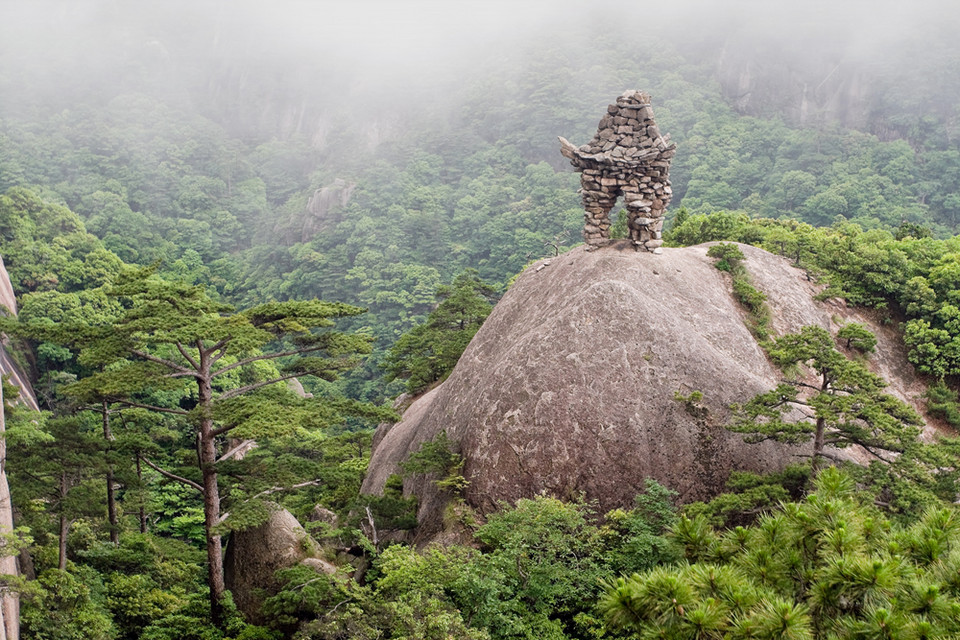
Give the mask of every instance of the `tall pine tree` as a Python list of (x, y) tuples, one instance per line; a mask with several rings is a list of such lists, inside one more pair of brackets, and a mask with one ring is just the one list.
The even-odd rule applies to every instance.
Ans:
[(192, 473), (175, 473), (144, 458), (161, 475), (194, 488), (202, 495), (212, 621), (220, 623), (224, 586), (221, 535), (226, 515), (222, 507), (218, 466), (229, 457), (228, 438), (266, 436), (308, 424), (328, 424), (341, 415), (377, 415), (373, 408), (347, 401), (307, 403), (278, 384), (295, 377), (312, 376), (334, 381), (339, 371), (352, 368), (371, 347), (367, 336), (346, 334), (333, 329), (336, 318), (360, 314), (365, 310), (348, 305), (314, 300), (263, 304), (240, 312), (211, 298), (202, 287), (164, 281), (150, 269), (131, 269), (120, 276), (108, 290), (124, 307), (117, 319), (98, 325), (40, 322), (27, 325), (8, 322), (7, 330), (36, 339), (69, 346), (79, 353), (78, 362), (96, 372), (68, 386), (68, 391), (82, 398), (118, 403), (182, 417), (191, 430), (197, 446), (197, 469)]

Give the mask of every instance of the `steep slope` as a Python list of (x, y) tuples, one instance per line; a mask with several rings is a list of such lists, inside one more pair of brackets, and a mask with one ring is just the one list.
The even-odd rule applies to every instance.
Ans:
[[(6, 472), (6, 443), (4, 438), (5, 424), (3, 411), (0, 409), (0, 534), (7, 534), (14, 529), (12, 502)], [(0, 336), (0, 374), (9, 376), (10, 382), (20, 388), (20, 400), (34, 410), (38, 410), (37, 403), (30, 382), (9, 354), (5, 336)], [(0, 597), (0, 640), (16, 640), (19, 636), (19, 598), (15, 592), (5, 591)], [(17, 310), (16, 300), (10, 280), (1, 257), (0, 260), (0, 312), (16, 315)], [(19, 574), (15, 556), (0, 556), (0, 574), (15, 576)], [(0, 388), (0, 408), (4, 402), (2, 390)]]
[[(397, 464), (444, 429), (465, 458), (466, 501), (483, 513), (496, 508), (499, 503), (544, 492), (565, 498), (584, 494), (605, 509), (630, 504), (649, 476), (677, 491), (685, 501), (710, 497), (720, 490), (731, 470), (773, 470), (799, 460), (797, 450), (775, 444), (747, 445), (721, 426), (729, 416), (729, 405), (775, 387), (780, 377), (745, 325), (743, 311), (731, 295), (729, 277), (715, 268), (705, 246), (665, 250), (662, 255), (636, 253), (624, 243), (590, 253), (580, 248), (529, 267), (498, 304), (446, 382), (412, 404), (399, 424), (380, 428), (363, 491), (378, 494)], [(817, 287), (784, 259), (752, 247), (741, 246), (756, 286), (768, 294), (776, 332), (783, 333), (811, 324), (837, 330), (840, 318), (852, 314), (840, 305), (814, 302)], [(404, 490), (420, 496), (420, 534), (428, 536), (439, 528), (444, 499), (427, 481), (407, 479)], [(877, 363), (887, 371), (911, 371), (891, 332), (879, 331)], [(674, 396), (701, 390), (707, 414), (690, 410)], [(891, 390), (907, 401), (920, 382), (902, 379)]]

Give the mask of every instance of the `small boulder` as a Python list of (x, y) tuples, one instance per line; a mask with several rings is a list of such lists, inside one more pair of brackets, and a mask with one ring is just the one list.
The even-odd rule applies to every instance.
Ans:
[(287, 510), (277, 507), (270, 515), (269, 519), (261, 525), (233, 533), (226, 550), (224, 568), (226, 586), (231, 591), (237, 607), (251, 624), (261, 624), (264, 620), (260, 610), (266, 597), (278, 591), (281, 585), (273, 575), (279, 570), (303, 564), (323, 573), (333, 574), (337, 571), (335, 566), (319, 557), (321, 550), (320, 545), (310, 537), (295, 517)]
[(332, 528), (336, 528), (339, 527), (339, 519), (336, 513), (317, 504), (313, 509), (308, 517), (309, 522), (316, 523), (322, 523), (328, 525)]

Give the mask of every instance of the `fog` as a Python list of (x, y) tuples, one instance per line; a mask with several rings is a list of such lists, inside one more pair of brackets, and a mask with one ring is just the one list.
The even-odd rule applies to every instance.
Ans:
[(246, 1), (3, 0), (0, 4), (0, 63), (4, 71), (0, 88), (0, 116), (31, 110), (61, 110), (79, 100), (95, 104), (127, 92), (148, 92), (176, 104), (189, 104), (210, 114), (224, 113), (225, 104), (251, 103), (264, 113), (267, 102), (299, 102), (320, 110), (371, 101), (414, 109), (442, 99), (444, 93), (485, 74), (507, 75), (526, 64), (529, 50), (547, 47), (574, 52), (584, 67), (613, 68), (618, 63), (599, 54), (599, 42), (654, 48), (667, 42), (692, 59), (723, 62), (733, 83), (747, 70), (770, 63), (771, 56), (778, 57), (782, 68), (767, 70), (773, 76), (810, 70), (807, 81), (815, 85), (845, 73), (903, 74), (932, 47), (940, 57), (944, 47), (952, 48), (960, 12), (949, 0), (906, 3), (881, 1), (843, 2), (697, 1), (652, 3), (605, 0), (600, 2), (494, 1), (481, 2), (356, 0), (337, 2), (296, 0)]

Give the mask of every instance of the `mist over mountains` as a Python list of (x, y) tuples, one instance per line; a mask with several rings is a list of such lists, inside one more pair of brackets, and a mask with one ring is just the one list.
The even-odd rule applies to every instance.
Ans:
[[(503, 86), (516, 81), (531, 64), (552, 64), (596, 78), (647, 52), (672, 52), (688, 64), (704, 65), (729, 101), (745, 114), (779, 116), (805, 125), (835, 122), (863, 129), (875, 124), (877, 109), (952, 116), (960, 89), (954, 67), (960, 55), (953, 34), (960, 15), (948, 2), (846, 2), (842, 3), (682, 2), (653, 7), (633, 3), (463, 2), (189, 2), (135, 3), (83, 0), (76, 2), (5, 3), (2, 8), (0, 63), (7, 70), (0, 88), (0, 108), (5, 116), (67, 108), (77, 103), (102, 104), (123, 93), (143, 92), (211, 117), (241, 137), (258, 140), (304, 136), (320, 146), (340, 117), (374, 105), (382, 131), (372, 135), (374, 144), (419, 115), (448, 118), (470, 98), (462, 89), (483, 76)], [(593, 101), (602, 99), (588, 82), (560, 88)], [(876, 97), (895, 91), (880, 106)]]
[[(620, 1), (0, 0), (0, 252), (20, 314), (0, 321), (35, 389), (42, 418), (6, 403), (7, 471), (22, 536), (24, 637), (111, 640), (414, 638), (586, 640), (657, 629), (625, 629), (614, 595), (648, 587), (615, 576), (653, 569), (672, 583), (697, 586), (685, 558), (723, 562), (736, 602), (685, 606), (678, 638), (712, 617), (717, 637), (780, 637), (787, 616), (805, 637), (860, 638), (874, 621), (878, 638), (960, 634), (958, 442), (917, 439), (960, 424), (960, 75), (959, 12), (949, 2)], [(650, 94), (658, 130), (676, 142), (660, 255), (632, 252), (627, 212), (612, 209), (610, 246), (586, 252), (580, 178), (560, 152), (559, 135), (578, 145), (591, 139), (611, 102), (631, 88)], [(311, 532), (234, 558), (284, 560), (292, 548), (314, 554), (279, 576), (269, 562), (243, 586), (223, 582), (221, 535), (270, 525), (270, 511)], [(849, 444), (873, 464), (836, 471), (829, 447)], [(403, 544), (417, 527), (452, 544), (423, 554)], [(759, 456), (751, 443), (771, 439), (803, 450)], [(883, 573), (901, 581), (873, 597), (860, 589)], [(667, 194), (658, 165), (656, 176), (617, 177)], [(849, 559), (867, 571), (855, 580), (832, 572)], [(731, 472), (783, 469), (769, 478)], [(679, 505), (722, 492), (717, 502)], [(20, 550), (5, 536), (0, 555)], [(394, 410), (413, 400), (401, 423)]]

